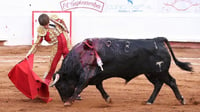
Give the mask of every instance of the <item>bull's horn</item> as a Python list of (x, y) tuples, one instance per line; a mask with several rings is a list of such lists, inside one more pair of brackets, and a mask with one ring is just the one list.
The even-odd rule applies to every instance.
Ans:
[(53, 82), (50, 86), (51, 87), (53, 87), (57, 82), (60, 78), (60, 75), (58, 74), (57, 73)]

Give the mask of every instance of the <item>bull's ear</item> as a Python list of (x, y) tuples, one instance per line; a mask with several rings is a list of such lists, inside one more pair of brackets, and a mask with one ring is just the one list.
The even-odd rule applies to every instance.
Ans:
[(60, 78), (60, 76), (57, 72), (54, 77), (56, 78), (54, 80), (53, 83), (49, 86), (52, 87), (57, 83)]

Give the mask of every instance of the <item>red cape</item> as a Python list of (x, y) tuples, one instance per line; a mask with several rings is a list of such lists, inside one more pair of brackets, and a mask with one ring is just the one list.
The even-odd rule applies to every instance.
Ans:
[(52, 100), (49, 96), (49, 94), (48, 85), (44, 83), (36, 73), (32, 71), (33, 65), (33, 61), (34, 55), (32, 54), (27, 57), (29, 58), (26, 58), (14, 66), (11, 70), (8, 75), (10, 79), (16, 87), (19, 90), (26, 96), (31, 99), (39, 98), (46, 102), (47, 103), (51, 101)]

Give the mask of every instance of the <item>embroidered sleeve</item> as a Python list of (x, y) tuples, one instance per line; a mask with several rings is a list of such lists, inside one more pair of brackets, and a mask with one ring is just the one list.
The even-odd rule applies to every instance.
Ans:
[(33, 44), (32, 46), (28, 53), (27, 52), (27, 56), (31, 54), (36, 52), (38, 47), (41, 43), (43, 38), (40, 36), (39, 35), (35, 43), (34, 42), (34, 46)]
[(67, 33), (65, 32), (63, 32), (64, 35), (67, 42), (67, 46), (68, 50), (71, 50), (72, 48), (72, 46), (70, 42), (70, 39)]

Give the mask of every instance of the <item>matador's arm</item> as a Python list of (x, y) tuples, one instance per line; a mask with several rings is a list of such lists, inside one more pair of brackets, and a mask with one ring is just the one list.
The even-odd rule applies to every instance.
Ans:
[(60, 31), (62, 30), (63, 33), (66, 39), (67, 43), (68, 50), (71, 50), (72, 46), (70, 42), (70, 39), (68, 35), (69, 33), (68, 29), (65, 23), (62, 19), (58, 18), (58, 16), (56, 15), (52, 15), (51, 17), (50, 15), (50, 20), (56, 24), (56, 29)]
[(31, 54), (36, 52), (38, 47), (41, 43), (43, 39), (43, 36), (45, 36), (47, 32), (45, 28), (43, 26), (39, 26), (37, 30), (38, 34), (38, 36), (36, 42), (35, 41), (34, 46), (33, 44), (30, 50), (29, 50), (26, 56), (26, 57), (30, 55)]

